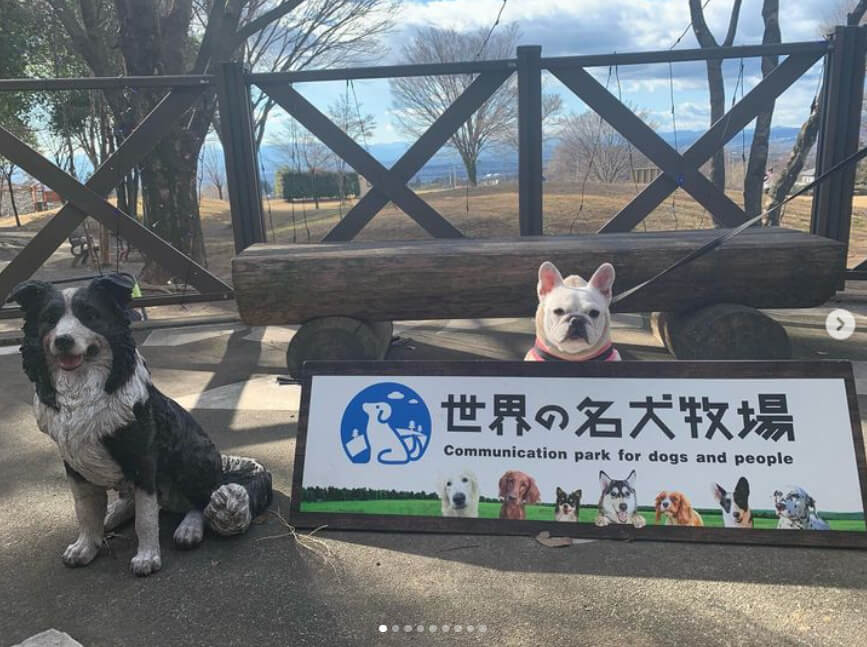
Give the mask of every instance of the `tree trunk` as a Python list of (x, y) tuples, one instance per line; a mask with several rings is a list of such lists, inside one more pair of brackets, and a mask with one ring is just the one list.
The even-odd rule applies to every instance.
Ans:
[[(769, 147), (769, 142), (774, 102), (770, 102), (768, 110), (758, 114), (747, 168), (744, 180), (744, 206), (747, 219), (757, 216), (762, 211), (762, 199)], [(779, 10), (779, 0), (764, 0), (762, 14), (765, 26), (763, 44), (771, 44), (780, 43), (781, 37), (778, 18)], [(764, 56), (761, 65), (763, 78), (768, 76), (778, 63), (778, 56)]]
[[(824, 87), (812, 104), (810, 115), (800, 129), (790, 156), (783, 171), (779, 174), (770, 190), (771, 204), (778, 205), (786, 198), (797, 180), (817, 139), (821, 117), (820, 107), (823, 101)], [(767, 225), (772, 226), (780, 225), (782, 218), (782, 210), (774, 207), (768, 216)]]
[(223, 189), (222, 184), (215, 184), (218, 194), (218, 198), (221, 202), (223, 199)]
[(10, 203), (17, 227), (21, 227), (21, 224), (18, 211), (14, 193), (14, 190), (12, 182), (12, 169), (6, 174), (6, 178), (10, 197)]
[[(196, 134), (180, 128), (174, 128), (144, 161), (141, 168), (142, 195), (144, 206), (144, 220), (145, 226), (202, 265), (207, 264), (201, 224), (196, 186), (197, 166), (189, 161), (197, 159), (200, 142)], [(143, 272), (143, 280), (150, 283), (164, 283), (173, 277), (160, 267), (158, 260), (148, 257)], [(183, 283), (187, 282), (188, 277), (174, 277)]]
[[(797, 180), (816, 141), (821, 121), (821, 107), (824, 101), (825, 88), (823, 84), (816, 98), (812, 103), (810, 115), (801, 127), (794, 146), (785, 167), (775, 181), (771, 189), (771, 205), (778, 205), (786, 198)], [(847, 24), (851, 26), (860, 24), (867, 10), (867, 3), (861, 0), (847, 17)], [(783, 216), (781, 208), (774, 208), (768, 215), (767, 226), (779, 226)]]
[(461, 153), (461, 157), (467, 173), (467, 180), (470, 186), (477, 187), (477, 157)]
[[(707, 60), (707, 73), (711, 116), (710, 120), (711, 125), (722, 118), (725, 112), (725, 94), (722, 70), (722, 60)], [(720, 148), (711, 159), (711, 183), (724, 192), (726, 183), (725, 162), (725, 153), (724, 148)], [(714, 218), (715, 224), (721, 226), (719, 222)]]

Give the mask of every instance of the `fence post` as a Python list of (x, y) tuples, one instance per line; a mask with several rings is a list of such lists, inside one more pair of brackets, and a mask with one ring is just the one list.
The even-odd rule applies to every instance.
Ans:
[(236, 62), (223, 62), (218, 67), (216, 80), (226, 171), (226, 178), (229, 197), (236, 254), (253, 244), (266, 241), (264, 215), (262, 206), (259, 174), (253, 130), (253, 122), (249, 90), (242, 65)]
[(519, 46), (517, 50), (518, 70), (518, 125), (519, 147), (519, 227), (521, 236), (543, 235), (542, 194), (542, 104), (541, 81), (541, 46)]
[[(859, 149), (860, 129), (867, 48), (867, 27), (843, 26), (836, 28), (833, 35), (831, 49), (826, 59), (824, 83), (824, 95), (822, 99), (815, 172), (817, 177)], [(811, 232), (843, 242), (848, 253), (856, 165), (852, 165), (825, 180), (814, 191), (811, 219)]]

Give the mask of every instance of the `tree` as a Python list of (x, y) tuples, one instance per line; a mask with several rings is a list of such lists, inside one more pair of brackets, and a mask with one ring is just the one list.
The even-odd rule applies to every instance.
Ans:
[[(817, 95), (812, 102), (810, 114), (802, 126), (796, 139), (795, 144), (784, 168), (776, 178), (770, 190), (771, 205), (779, 205), (788, 196), (797, 180), (816, 141), (819, 129), (821, 116), (821, 106), (823, 102), (825, 89), (824, 82)], [(867, 0), (860, 0), (847, 16), (846, 21), (848, 25), (859, 25), (867, 12)], [(779, 225), (782, 219), (782, 210), (775, 206), (769, 214), (766, 224), (770, 226)], [(831, 29), (827, 28), (826, 33)]]
[[(29, 63), (29, 54), (33, 47), (32, 26), (35, 16), (30, 6), (15, 0), (0, 0), (0, 74), (0, 78), (11, 78), (23, 76)], [(20, 139), (33, 144), (33, 134), (26, 121), (26, 116), (30, 108), (32, 97), (26, 93), (6, 92), (0, 94), (0, 124)], [(16, 167), (10, 161), (0, 156), (0, 180), (10, 192), (10, 205), (17, 225), (20, 226), (12, 179)]]
[[(728, 29), (722, 44), (718, 43), (705, 22), (702, 0), (688, 0), (691, 22), (696, 38), (701, 48), (706, 49), (731, 46), (735, 38), (741, 5), (741, 0), (734, 0), (729, 21)], [(725, 114), (725, 90), (722, 72), (722, 59), (707, 59), (706, 64), (709, 91), (710, 117), (711, 125), (719, 120)], [(715, 186), (721, 190), (725, 190), (725, 150), (721, 148), (711, 157), (711, 180)]]
[[(613, 183), (631, 180), (631, 169), (636, 164), (643, 165), (647, 163), (646, 158), (632, 148), (628, 140), (609, 124), (590, 110), (579, 114), (573, 113), (559, 120), (556, 134), (558, 142), (553, 154), (552, 167), (552, 174), (573, 180), (577, 177), (587, 177), (601, 183)], [(629, 107), (642, 119), (647, 121), (648, 114), (631, 106)]]
[[(354, 140), (359, 141), (366, 145), (368, 135), (373, 133), (376, 127), (376, 121), (373, 113), (361, 114), (361, 103), (358, 103), (353, 91), (353, 99), (349, 95), (349, 86), (347, 92), (339, 96), (331, 105), (327, 111), (332, 121)], [(339, 177), (340, 203), (345, 201), (345, 187), (344, 178), (348, 164), (341, 158), (336, 156), (335, 165)]]
[[(771, 102), (768, 107), (757, 115), (749, 159), (744, 179), (744, 210), (748, 219), (757, 216), (762, 210), (762, 201), (764, 193), (764, 180), (766, 172), (771, 125), (775, 102)], [(765, 27), (762, 44), (773, 44), (782, 42), (779, 23), (779, 0), (764, 0), (762, 14)], [(761, 66), (763, 77), (767, 77), (778, 64), (778, 56), (762, 56)]]
[(283, 127), (278, 146), (286, 163), (288, 168), (300, 173), (305, 172), (311, 176), (312, 190), (316, 210), (320, 208), (318, 192), (316, 190), (316, 177), (321, 172), (336, 167), (336, 158), (333, 152), (311, 133), (293, 119), (290, 119), (287, 124)]
[(207, 145), (203, 147), (202, 160), (202, 173), (203, 179), (216, 189), (219, 200), (223, 200), (223, 191), (226, 179), (225, 174), (225, 167), (223, 155), (214, 145), (209, 146)]
[[(430, 27), (417, 29), (411, 41), (402, 48), (402, 57), (407, 64), (446, 63), (476, 59), (500, 59), (513, 58), (520, 35), (517, 25), (512, 24), (490, 34), (487, 29), (466, 32)], [(470, 184), (476, 185), (478, 159), (485, 147), (493, 143), (514, 144), (517, 128), (517, 80), (513, 74), (450, 138), (450, 144), (459, 154), (465, 167)], [(417, 137), (451, 105), (474, 80), (474, 74), (402, 77), (390, 81), (397, 126), (409, 136)], [(543, 105), (559, 108), (559, 102), (549, 98), (543, 98)]]
[[(218, 62), (241, 59), (259, 43), (262, 58), (282, 59), (287, 70), (298, 62), (298, 56), (287, 62), (282, 46), (297, 43), (297, 50), (308, 54), (303, 60), (321, 61), (351, 34), (359, 35), (346, 26), (339, 37), (331, 36), (331, 20), (337, 20), (333, 7), (368, 4), (375, 0), (174, 0), (46, 0), (73, 48), (95, 76), (133, 75), (198, 74), (215, 69)], [(216, 102), (213, 89), (209, 88), (190, 112), (172, 126), (140, 166), (144, 225), (199, 262), (206, 263), (197, 195), (197, 159), (215, 114)], [(133, 92), (105, 90), (105, 97), (120, 135), (126, 137), (165, 93), (141, 88)], [(306, 12), (312, 4), (320, 8), (318, 20), (305, 22), (303, 32), (286, 28), (285, 39), (262, 46), (261, 36), (301, 4)], [(144, 269), (145, 280), (153, 282), (170, 278), (149, 258)], [(350, 12), (349, 22), (363, 23), (363, 14)]]
[[(306, 0), (298, 9), (271, 23), (245, 42), (241, 56), (246, 66), (257, 72), (276, 72), (295, 71), (312, 68), (336, 68), (371, 58), (382, 53), (380, 38), (393, 27), (393, 18), (401, 0)], [(267, 119), (276, 104), (266, 93), (255, 91), (252, 97), (254, 120), (254, 134), (257, 150), (263, 141)], [(245, 0), (240, 25), (249, 24), (277, 4), (274, 0)], [(202, 30), (207, 26), (207, 7), (203, 5), (196, 10), (196, 20)]]

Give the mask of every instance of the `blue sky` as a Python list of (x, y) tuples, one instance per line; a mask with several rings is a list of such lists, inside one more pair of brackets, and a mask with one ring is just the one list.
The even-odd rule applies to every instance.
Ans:
[[(502, 16), (502, 23), (516, 22), (522, 31), (521, 43), (542, 45), (544, 56), (668, 49), (689, 23), (687, 0), (508, 0)], [(491, 26), (501, 0), (406, 0), (395, 20), (396, 28), (383, 39), (387, 53), (373, 64), (399, 63), (400, 46), (418, 27), (430, 25), (465, 30)], [(624, 99), (647, 111), (660, 130), (671, 130), (671, 103), (667, 64), (644, 66), (625, 66), (618, 69)], [(677, 129), (699, 129), (708, 126), (707, 92), (704, 63), (678, 63), (673, 66)], [(820, 25), (834, 23), (846, 0), (781, 0), (781, 32), (785, 42), (820, 39)], [(404, 140), (393, 121), (388, 81), (355, 81), (355, 89), (364, 113), (374, 113), (378, 125), (369, 143), (383, 143)], [(821, 64), (817, 64), (808, 74), (786, 92), (777, 103), (774, 126), (800, 126), (818, 86)], [(758, 44), (762, 37), (761, 0), (744, 0), (735, 44)], [(345, 88), (344, 82), (296, 84), (296, 88), (323, 111)], [(726, 28), (732, 0), (711, 0), (705, 11), (710, 28), (721, 41)], [(545, 79), (546, 90), (561, 93), (566, 109), (581, 112), (587, 108), (554, 79)], [(738, 77), (739, 61), (727, 61), (724, 67), (728, 105)], [(747, 91), (760, 80), (759, 59), (745, 61), (744, 85)], [(677, 46), (679, 50), (698, 46), (691, 29)], [(275, 133), (286, 115), (275, 113), (268, 133)], [(591, 70), (604, 84), (608, 70), (599, 68)], [(612, 77), (611, 89), (617, 91)]]

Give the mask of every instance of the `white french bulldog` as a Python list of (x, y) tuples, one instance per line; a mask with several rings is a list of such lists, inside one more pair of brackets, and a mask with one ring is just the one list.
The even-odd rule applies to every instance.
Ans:
[(536, 342), (525, 357), (525, 361), (563, 360), (568, 361), (618, 361), (622, 358), (610, 342), (610, 305), (615, 274), (614, 267), (609, 263), (603, 263), (594, 273), (589, 282), (574, 274), (564, 279), (556, 267), (548, 260), (539, 267), (537, 292), (540, 301), (535, 318)]

